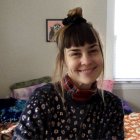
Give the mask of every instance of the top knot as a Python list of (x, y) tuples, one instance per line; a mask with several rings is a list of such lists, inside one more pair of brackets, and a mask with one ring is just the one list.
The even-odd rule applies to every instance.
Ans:
[(65, 25), (78, 24), (82, 23), (86, 23), (86, 18), (85, 20), (82, 16), (82, 8), (80, 7), (76, 7), (78, 8), (75, 8), (71, 10), (70, 9), (67, 15), (67, 18), (64, 18), (62, 22), (64, 26)]
[(67, 16), (70, 17), (68, 16), (80, 15), (78, 16), (82, 17), (82, 8), (80, 7), (79, 7), (69, 10)]
[(77, 15), (73, 15), (75, 16), (68, 17), (64, 19), (63, 19), (62, 23), (64, 24), (62, 25), (68, 25), (75, 24), (86, 23), (86, 20), (83, 18)]

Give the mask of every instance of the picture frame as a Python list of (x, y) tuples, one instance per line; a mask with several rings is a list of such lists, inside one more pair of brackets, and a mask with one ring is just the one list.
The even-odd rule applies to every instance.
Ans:
[(55, 40), (54, 36), (57, 31), (61, 28), (63, 27), (62, 20), (63, 19), (46, 19), (46, 41), (49, 42), (55, 42)]

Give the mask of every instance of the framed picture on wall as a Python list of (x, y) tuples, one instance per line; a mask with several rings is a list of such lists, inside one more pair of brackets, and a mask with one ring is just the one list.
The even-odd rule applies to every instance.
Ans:
[(46, 19), (46, 41), (49, 42), (55, 42), (55, 40), (54, 36), (57, 31), (62, 27), (63, 27), (62, 20), (63, 19)]

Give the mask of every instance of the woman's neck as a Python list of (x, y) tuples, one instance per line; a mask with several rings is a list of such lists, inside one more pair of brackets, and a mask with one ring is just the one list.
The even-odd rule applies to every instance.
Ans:
[(91, 89), (91, 85), (93, 84), (88, 84), (80, 83), (78, 86), (79, 89), (87, 90)]
[(79, 89), (84, 90), (90, 90), (91, 88), (91, 86), (93, 83), (88, 84), (82, 83), (79, 82), (73, 79), (74, 78), (68, 75), (72, 81), (75, 86)]
[[(70, 96), (71, 94), (72, 99), (74, 99), (76, 101), (84, 102), (89, 100), (95, 93), (96, 95), (97, 87), (97, 83), (96, 81), (91, 85), (87, 87), (86, 83), (84, 86), (81, 84), (81, 88), (78, 87), (68, 75), (66, 75), (63, 80), (64, 80), (63, 83), (63, 85), (66, 92), (67, 90), (67, 94), (68, 92)], [(86, 84), (86, 88), (85, 86)]]

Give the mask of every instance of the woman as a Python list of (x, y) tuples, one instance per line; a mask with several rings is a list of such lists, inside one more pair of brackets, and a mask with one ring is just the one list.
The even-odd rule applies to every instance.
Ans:
[(25, 109), (22, 114), (18, 125), (15, 130), (13, 138), (18, 140), (27, 139), (40, 140), (49, 139), (54, 140), (52, 139), (64, 140), (75, 139), (106, 140), (114, 140), (112, 139), (121, 140), (124, 138), (123, 123), (123, 111), (121, 101), (118, 97), (107, 91), (101, 90), (97, 88), (97, 79), (103, 76), (104, 66), (103, 53), (100, 39), (98, 34), (94, 28), (82, 17), (82, 9), (79, 7), (69, 11), (67, 17), (63, 21), (64, 27), (60, 29), (56, 35), (56, 42), (59, 50), (56, 63), (56, 67), (55, 74), (54, 78), (60, 78), (58, 82), (49, 83), (41, 88), (38, 88), (30, 98)]

